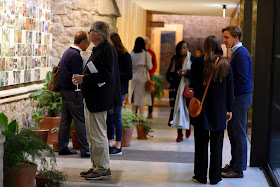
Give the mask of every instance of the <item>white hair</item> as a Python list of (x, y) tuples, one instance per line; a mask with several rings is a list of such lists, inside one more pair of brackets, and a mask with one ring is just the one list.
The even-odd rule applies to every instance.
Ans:
[(142, 38), (150, 44), (151, 42), (149, 37), (144, 37)]

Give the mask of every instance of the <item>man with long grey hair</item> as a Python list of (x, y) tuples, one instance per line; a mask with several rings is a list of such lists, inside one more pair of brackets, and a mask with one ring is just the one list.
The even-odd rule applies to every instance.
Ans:
[(117, 56), (113, 46), (108, 43), (109, 31), (109, 27), (107, 23), (101, 21), (97, 21), (93, 23), (89, 32), (89, 39), (94, 45), (91, 55), (83, 71), (83, 75), (80, 75), (73, 78), (73, 84), (77, 83), (82, 85), (82, 90), (85, 106), (85, 116), (86, 132), (91, 154), (92, 167), (87, 171), (79, 173), (88, 180), (104, 179), (108, 179), (111, 177), (111, 173), (109, 165), (109, 148), (107, 136), (107, 127), (106, 122), (107, 116), (107, 112), (117, 106), (121, 106), (121, 91), (119, 71)]

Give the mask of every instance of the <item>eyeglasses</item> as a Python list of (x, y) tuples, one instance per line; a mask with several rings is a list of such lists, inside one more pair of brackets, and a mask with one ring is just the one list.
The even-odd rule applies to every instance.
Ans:
[(92, 31), (95, 32), (96, 32), (96, 30), (92, 30), (92, 29), (88, 32), (89, 35)]

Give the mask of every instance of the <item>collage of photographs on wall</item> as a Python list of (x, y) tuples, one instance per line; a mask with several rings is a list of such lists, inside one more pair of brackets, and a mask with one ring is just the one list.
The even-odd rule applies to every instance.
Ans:
[(0, 0), (0, 58), (1, 62), (0, 67), (0, 87), (37, 81), (45, 79), (46, 73), (52, 69), (51, 51), (52, 43), (52, 33), (51, 35), (52, 24), (51, 20), (52, 14), (48, 0)]

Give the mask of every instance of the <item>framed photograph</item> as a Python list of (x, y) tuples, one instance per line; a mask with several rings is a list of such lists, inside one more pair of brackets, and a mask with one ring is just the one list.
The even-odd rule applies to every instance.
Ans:
[(3, 12), (3, 0), (0, 0), (0, 13)]
[(41, 73), (40, 69), (41, 71), (40, 67), (39, 69), (35, 69), (34, 74), (34, 81), (39, 81), (40, 79), (40, 71)]
[(10, 9), (12, 15), (15, 15), (15, 1), (11, 1), (10, 4), (11, 4)]
[(25, 83), (30, 82), (31, 82), (31, 70), (30, 69), (28, 70), (24, 70), (24, 82), (27, 82)]
[(15, 44), (14, 51), (14, 55), (12, 55), (16, 57), (19, 56), (18, 50), (19, 46), (19, 44)]
[(23, 4), (23, 16), (26, 17), (27, 17), (27, 8), (26, 4)]
[(22, 43), (22, 30), (19, 30), (18, 35), (18, 43)]
[(8, 68), (7, 69), (8, 71), (12, 71), (14, 67), (14, 62), (12, 57), (7, 57), (6, 60)]
[(4, 78), (4, 86), (8, 86), (9, 84), (9, 72), (7, 71), (5, 71)]
[(5, 57), (1, 57), (1, 67), (0, 71), (6, 71), (5, 64)]
[(17, 70), (18, 68), (17, 58), (13, 58), (13, 70)]
[(3, 71), (0, 71), (0, 87), (3, 87), (4, 86), (5, 74)]
[(28, 57), (27, 60), (27, 69), (31, 69), (32, 67), (32, 57)]
[(5, 43), (1, 43), (1, 57), (5, 57), (6, 55), (6, 47), (5, 49), (6, 44)]

